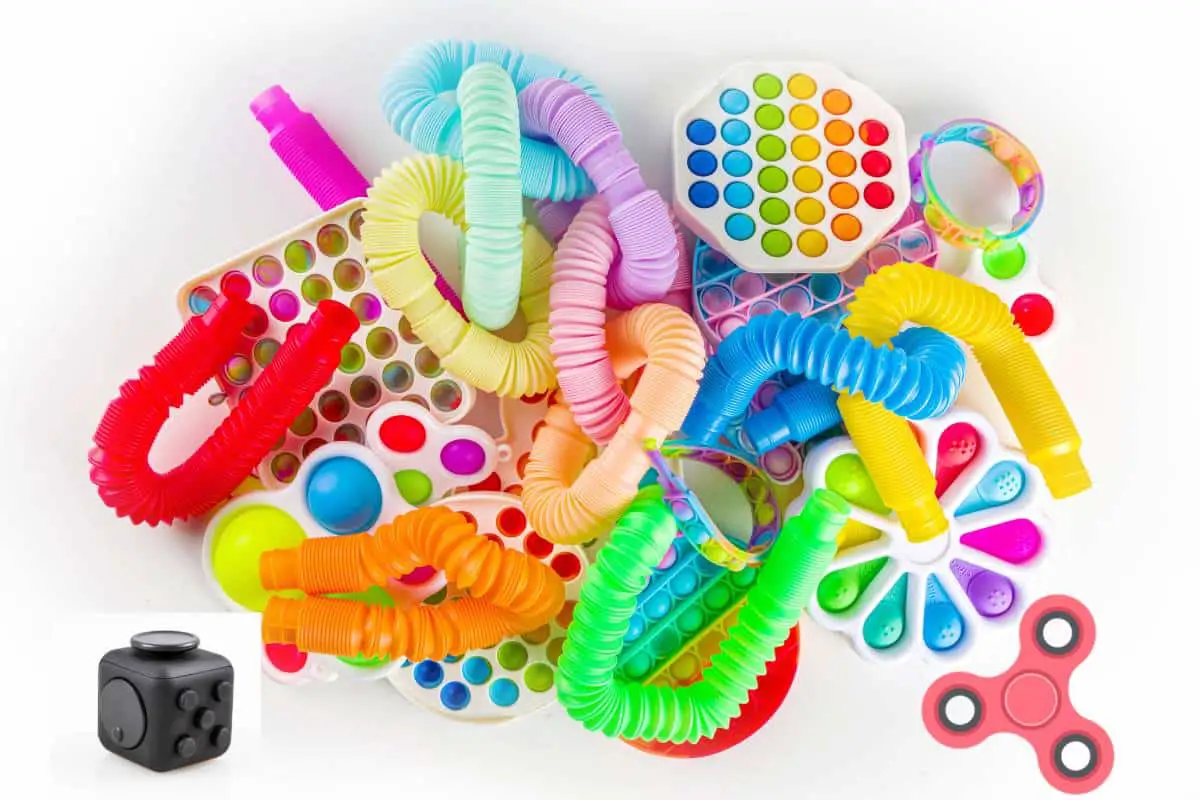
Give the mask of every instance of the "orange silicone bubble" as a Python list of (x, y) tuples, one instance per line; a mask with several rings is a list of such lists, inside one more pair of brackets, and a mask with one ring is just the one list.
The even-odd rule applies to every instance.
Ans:
[(548, 540), (560, 543), (579, 543), (593, 539), (609, 531), (637, 494), (638, 484), (651, 465), (644, 446), (647, 440), (661, 441), (679, 428), (696, 394), (705, 359), (703, 340), (692, 318), (677, 308), (661, 304), (644, 304), (615, 318), (607, 324), (607, 346), (617, 378), (624, 379), (646, 364), (630, 399), (630, 413), (600, 456), (595, 459), (595, 447), (577, 424), (562, 398), (546, 412), (545, 425), (536, 436), (525, 473), (522, 501), (532, 526)]
[(838, 150), (830, 154), (827, 160), (827, 167), (832, 174), (839, 177), (847, 177), (853, 174), (857, 165), (855, 158), (850, 153)]
[(832, 144), (838, 146), (844, 146), (850, 143), (853, 139), (854, 133), (853, 129), (848, 123), (843, 120), (833, 120), (828, 123), (825, 128), (825, 138)]
[(831, 221), (831, 228), (835, 236), (842, 241), (852, 241), (860, 235), (862, 231), (862, 224), (856, 217), (850, 214), (839, 214)]
[(828, 91), (823, 95), (822, 102), (825, 109), (832, 114), (845, 114), (852, 108), (852, 101), (849, 95), (841, 89), (833, 89)]
[(387, 583), (426, 564), (444, 572), (448, 581), (469, 596), (454, 602), (404, 609), (322, 597), (294, 599), (271, 597), (263, 613), (262, 630), (264, 644), (292, 644), (301, 650), (345, 657), (435, 659), (491, 646), (505, 638), (539, 628), (556, 615), (566, 599), (563, 581), (550, 567), (526, 553), (504, 547), (477, 532), (475, 524), (460, 513), (440, 506), (411, 511), (367, 534), (305, 539), (298, 547), (264, 552), (260, 561), (260, 578), (266, 591), (298, 589), (310, 594), (357, 592)]
[(845, 182), (836, 182), (830, 189), (829, 196), (832, 203), (839, 208), (844, 209), (852, 208), (858, 202), (859, 196), (859, 192), (853, 185)]

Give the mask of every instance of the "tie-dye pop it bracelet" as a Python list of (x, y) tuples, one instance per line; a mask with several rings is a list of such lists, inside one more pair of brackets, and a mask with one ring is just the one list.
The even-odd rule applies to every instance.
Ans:
[[(463, 150), (463, 134), (460, 110), (450, 95), (457, 89), (464, 71), (476, 63), (496, 63), (506, 71), (518, 93), (540, 78), (562, 79), (578, 87), (607, 111), (608, 105), (597, 88), (580, 75), (540, 56), (528, 55), (499, 44), (446, 40), (432, 43), (412, 51), (395, 66), (386, 79), (382, 94), (383, 112), (395, 131), (422, 152), (461, 158)], [(593, 187), (586, 174), (555, 144), (530, 136), (521, 136), (520, 157), (523, 191), (526, 197), (571, 200), (591, 195)]]
[(620, 132), (613, 120), (595, 100), (569, 82), (558, 79), (542, 79), (521, 91), (520, 98), (522, 128), (531, 134), (550, 137), (586, 172), (595, 184), (597, 193), (607, 201), (609, 223), (621, 249), (621, 256), (609, 275), (608, 302), (614, 308), (629, 309), (639, 304), (661, 300), (672, 283), (679, 257), (675, 233), (666, 204), (658, 192), (647, 188), (637, 164), (622, 144)]

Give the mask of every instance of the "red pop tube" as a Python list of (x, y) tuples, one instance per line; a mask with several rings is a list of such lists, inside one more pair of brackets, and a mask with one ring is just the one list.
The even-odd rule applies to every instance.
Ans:
[(202, 514), (227, 498), (283, 435), (290, 424), (332, 376), (339, 363), (341, 350), (360, 325), (356, 316), (349, 308), (332, 300), (321, 301), (307, 323), (293, 328), (279, 351), (216, 431), (185, 461), (162, 475), (149, 466), (150, 449), (173, 408), (179, 407), (185, 397), (198, 391), (238, 349), (245, 326), (251, 321), (255, 307), (246, 300), (223, 293), (203, 315), (189, 319), (180, 332), (155, 356), (153, 363), (139, 370), (138, 377), (123, 384), (118, 397), (109, 405), (94, 435), (95, 446), (89, 454), (90, 476), (104, 503), (123, 517), (153, 525)]

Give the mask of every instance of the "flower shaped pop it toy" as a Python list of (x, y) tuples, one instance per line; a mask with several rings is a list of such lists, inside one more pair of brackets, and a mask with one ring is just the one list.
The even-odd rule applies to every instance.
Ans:
[(839, 535), (839, 552), (818, 587), (816, 601), (808, 609), (817, 623), (847, 635), (860, 655), (871, 660), (891, 661), (918, 653), (935, 660), (949, 660), (967, 653), (985, 630), (1016, 623), (1027, 601), (1029, 572), (1044, 558), (1046, 523), (1039, 510), (1047, 491), (1040, 476), (1020, 454), (1000, 446), (996, 433), (980, 414), (954, 409), (944, 417), (913, 424), (937, 481), (937, 494), (950, 522), (949, 533), (922, 543), (910, 542), (892, 512), (882, 502), (848, 436), (830, 439), (810, 451), (805, 467), (805, 493), (789, 507), (790, 514), (800, 510), (807, 494), (822, 485), (843, 495), (852, 505), (851, 519)]

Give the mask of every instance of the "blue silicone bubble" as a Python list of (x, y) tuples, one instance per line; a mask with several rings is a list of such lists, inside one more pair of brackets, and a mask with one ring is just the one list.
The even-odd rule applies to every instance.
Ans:
[(444, 677), (444, 671), (441, 665), (434, 661), (426, 660), (417, 664), (413, 669), (413, 677), (416, 683), (423, 688), (428, 689), (435, 688), (441, 684)]
[(716, 204), (718, 197), (718, 191), (714, 185), (707, 181), (698, 181), (689, 186), (689, 200), (695, 205), (700, 208), (709, 208)]
[(754, 197), (754, 193), (750, 186), (744, 182), (740, 181), (733, 181), (726, 186), (724, 192), (724, 198), (726, 203), (734, 208), (743, 209), (749, 206), (753, 201)]
[(483, 685), (490, 679), (493, 673), (493, 669), (491, 663), (485, 658), (478, 656), (473, 656), (468, 658), (463, 662), (462, 671), (463, 677), (469, 684), (476, 685)]
[(470, 702), (471, 696), (469, 688), (463, 683), (456, 681), (451, 681), (441, 688), (439, 697), (443, 706), (449, 710), (456, 711), (466, 708)]
[(1016, 462), (1008, 460), (993, 465), (955, 512), (955, 516), (959, 517), (1012, 503), (1020, 497), (1027, 483), (1024, 469)]
[(515, 682), (507, 678), (500, 678), (491, 684), (489, 688), (489, 699), (496, 705), (502, 707), (509, 707), (516, 703), (519, 698), (519, 689)]
[(717, 159), (711, 152), (704, 150), (696, 150), (689, 155), (687, 159), (687, 167), (694, 174), (701, 177), (706, 177), (711, 175), (716, 171), (717, 165)]
[(751, 171), (753, 164), (752, 158), (746, 153), (740, 150), (730, 150), (723, 155), (722, 160), (722, 165), (725, 172), (734, 177), (744, 177)]
[(930, 575), (927, 582), (923, 636), (926, 646), (933, 651), (942, 652), (952, 649), (962, 640), (965, 624), (964, 619), (952, 602), (936, 576)]
[(904, 574), (871, 612), (864, 623), (863, 634), (867, 645), (877, 650), (884, 650), (894, 646), (902, 639), (906, 625), (906, 603), (909, 575)]
[(723, 91), (719, 98), (719, 103), (723, 111), (730, 114), (740, 114), (746, 111), (749, 106), (749, 99), (745, 92), (735, 88), (731, 88)]
[(688, 123), (685, 133), (689, 141), (698, 145), (707, 145), (714, 141), (716, 134), (715, 126), (709, 121), (705, 119), (695, 119)]
[(740, 120), (729, 120), (722, 124), (721, 131), (722, 140), (731, 145), (738, 146), (745, 144), (749, 140), (751, 133), (750, 127), (744, 122)]
[(380, 485), (371, 469), (356, 459), (339, 455), (322, 462), (312, 471), (305, 489), (305, 502), (311, 514), (322, 527), (336, 535), (364, 532), (374, 527), (382, 510), (383, 496)]
[(754, 235), (756, 228), (754, 220), (746, 214), (740, 213), (735, 213), (726, 218), (725, 227), (727, 234), (736, 240), (743, 241), (748, 239)]

